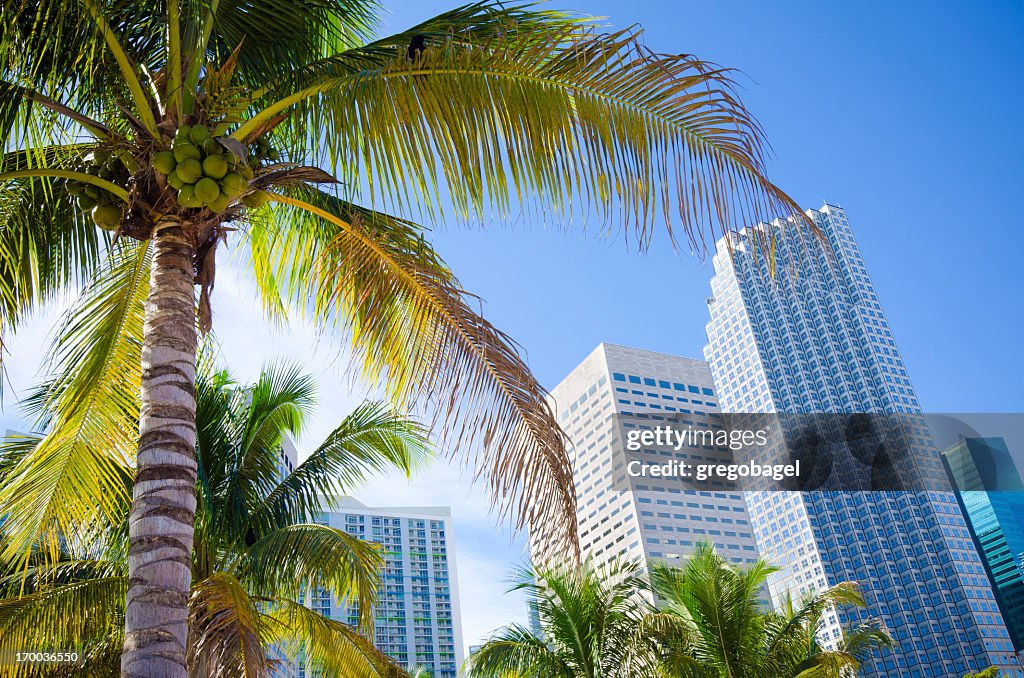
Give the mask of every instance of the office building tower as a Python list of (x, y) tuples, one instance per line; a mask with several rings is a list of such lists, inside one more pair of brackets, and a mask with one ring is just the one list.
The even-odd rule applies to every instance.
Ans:
[(1017, 652), (1024, 650), (1024, 537), (1024, 485), (1004, 440), (1000, 438), (963, 438), (942, 452), (948, 474), (955, 489), (970, 530), (995, 590), (995, 595)]
[[(336, 510), (320, 516), (317, 522), (334, 527), (354, 536), (382, 546), (385, 562), (374, 615), (374, 644), (404, 667), (425, 669), (432, 678), (456, 678), (464, 659), (451, 512), (448, 507), (367, 507), (353, 498), (340, 498)], [(325, 590), (311, 591), (305, 604), (321, 614), (354, 626), (358, 623), (358, 609), (337, 600)], [(300, 657), (299, 678), (315, 674), (303, 667)]]
[[(674, 477), (656, 478), (624, 475), (621, 427), (673, 419), (708, 429), (720, 426), (719, 407), (707, 364), (703, 361), (602, 343), (551, 391), (560, 425), (570, 438), (575, 454), (573, 469), (578, 509), (577, 519), (582, 555), (598, 567), (616, 558), (641, 561), (654, 559), (676, 564), (701, 542), (712, 543), (723, 557), (733, 563), (746, 564), (758, 558), (741, 492), (722, 483), (695, 488)], [(686, 446), (673, 452), (673, 459), (699, 462), (722, 458), (723, 451), (713, 446)], [(530, 535), (533, 559), (542, 560), (549, 549), (546, 535), (533, 531)]]
[(863, 667), (859, 675), (957, 678), (995, 664), (1010, 676), (1023, 676), (980, 559), (927, 428), (919, 422), (920, 405), (843, 209), (830, 205), (806, 212), (822, 232), (823, 244), (791, 221), (762, 225), (720, 241), (715, 258), (705, 356), (710, 365), (723, 411), (735, 413), (904, 413), (908, 424), (902, 434), (910, 452), (907, 460), (926, 491), (748, 492), (747, 505), (760, 553), (782, 568), (768, 583), (776, 601), (788, 591), (796, 595), (850, 580), (860, 582), (867, 609), (847, 608), (826, 618), (826, 642), (837, 643), (843, 626), (876, 617), (895, 638), (898, 649), (884, 653)]

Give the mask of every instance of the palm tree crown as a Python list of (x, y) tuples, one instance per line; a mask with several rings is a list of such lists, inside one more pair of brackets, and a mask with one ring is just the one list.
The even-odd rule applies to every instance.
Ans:
[(659, 612), (648, 621), (653, 634), (662, 642), (667, 674), (681, 678), (843, 678), (854, 674), (860, 662), (891, 643), (888, 635), (872, 622), (855, 629), (847, 629), (840, 643), (826, 646), (821, 637), (824, 616), (838, 607), (865, 605), (854, 583), (844, 582), (820, 592), (813, 592), (797, 603), (789, 597), (778, 611), (767, 611), (759, 608), (759, 591), (776, 568), (762, 558), (742, 568), (731, 564), (703, 542), (679, 569), (655, 562), (650, 573), (652, 588), (658, 599)]
[[(394, 468), (408, 473), (428, 458), (425, 433), (419, 425), (376, 403), (366, 403), (350, 413), (312, 454), (287, 475), (282, 470), (280, 453), (284, 437), (299, 435), (315, 401), (312, 379), (289, 366), (269, 366), (252, 386), (237, 385), (224, 371), (201, 370), (197, 384), (198, 468), (196, 535), (191, 565), (193, 581), (189, 604), (189, 670), (193, 676), (263, 676), (273, 665), (272, 648), (303, 657), (329, 674), (372, 677), (405, 675), (359, 634), (372, 632), (372, 613), (382, 555), (374, 546), (314, 520), (331, 507), (334, 493), (355, 488), (368, 475)], [(81, 647), (86, 660), (80, 669), (88, 675), (111, 675), (120, 661), (127, 576), (127, 503), (120, 522), (109, 527), (87, 547), (65, 540), (56, 563), (35, 556), (27, 572), (9, 565), (0, 583), (0, 651)], [(299, 604), (308, 591), (322, 589), (362, 611), (360, 630), (326, 618)], [(7, 469), (42, 441), (38, 436), (8, 438), (2, 450)]]
[(645, 629), (645, 620), (653, 609), (643, 594), (649, 590), (638, 564), (622, 561), (603, 567), (544, 567), (523, 572), (515, 588), (529, 593), (533, 610), (539, 619), (542, 633), (539, 637), (522, 625), (512, 625), (499, 630), (469, 660), (469, 673), (476, 678), (524, 678), (538, 676), (557, 678), (642, 678), (656, 675), (656, 645)]
[(759, 608), (760, 589), (775, 569), (762, 559), (742, 568), (729, 564), (707, 544), (701, 544), (679, 569), (656, 561), (645, 573), (638, 563), (614, 563), (602, 568), (550, 568), (526, 573), (517, 587), (529, 591), (540, 623), (541, 635), (516, 624), (499, 630), (469, 659), (469, 672), (475, 678), (712, 678), (846, 678), (854, 675), (861, 662), (893, 641), (873, 622), (847, 631), (839, 642), (827, 647), (820, 637), (824, 616), (838, 607), (864, 605), (853, 583), (844, 583), (807, 597), (798, 604), (789, 599), (778, 612)]

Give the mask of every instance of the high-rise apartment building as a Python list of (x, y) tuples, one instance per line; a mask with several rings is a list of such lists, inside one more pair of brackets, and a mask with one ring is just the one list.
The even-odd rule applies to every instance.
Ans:
[[(432, 678), (456, 678), (464, 658), (451, 513), (448, 507), (367, 507), (351, 497), (343, 497), (335, 510), (321, 515), (316, 522), (342, 530), (355, 537), (381, 545), (386, 560), (374, 615), (374, 644), (404, 667), (425, 669)], [(327, 590), (311, 591), (304, 604), (323, 615), (353, 625), (358, 624), (358, 610), (335, 599)], [(303, 667), (300, 657), (298, 677), (314, 675)]]
[[(912, 424), (921, 408), (843, 209), (827, 204), (822, 209), (808, 211), (828, 244), (825, 248), (788, 221), (721, 240), (715, 258), (705, 356), (711, 367), (722, 410), (735, 413), (908, 413), (906, 435), (914, 472), (930, 489), (918, 491), (748, 492), (747, 505), (760, 553), (782, 568), (769, 582), (773, 597), (810, 591), (851, 580), (861, 583), (867, 610), (847, 609), (825, 620), (830, 643), (839, 640), (842, 626), (877, 617), (896, 639), (898, 650), (883, 654), (860, 672), (860, 676), (959, 677), (995, 664), (1011, 676), (1023, 676), (983, 566), (926, 427)], [(774, 240), (767, 250), (751, 238), (757, 232)], [(774, 258), (774, 275), (766, 259)]]
[(963, 438), (942, 452), (950, 479), (954, 487), (975, 542), (995, 589), (995, 594), (1017, 652), (1024, 650), (1024, 484), (1003, 438)]
[[(689, 422), (696, 427), (720, 427), (719, 405), (707, 364), (703, 361), (602, 343), (551, 391), (559, 422), (573, 444), (575, 456), (573, 467), (578, 509), (577, 522), (583, 556), (599, 567), (616, 558), (643, 561), (655, 559), (677, 564), (680, 557), (692, 553), (698, 542), (711, 542), (722, 556), (735, 563), (749, 563), (758, 557), (742, 494), (734, 488), (708, 486), (695, 488), (676, 478), (637, 477), (624, 473), (620, 429), (644, 421), (654, 424), (663, 418)], [(683, 447), (672, 452), (673, 459), (702, 463), (722, 458), (722, 449), (704, 445)], [(542, 559), (547, 550), (546, 536), (535, 531), (530, 534), (533, 559)], [(646, 462), (644, 450), (637, 457)]]

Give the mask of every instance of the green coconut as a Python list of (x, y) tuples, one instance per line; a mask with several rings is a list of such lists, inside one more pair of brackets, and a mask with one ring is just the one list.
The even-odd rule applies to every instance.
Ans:
[(205, 204), (217, 199), (220, 193), (219, 186), (215, 180), (208, 177), (204, 177), (196, 182), (194, 191), (197, 198)]
[(98, 203), (96, 199), (83, 193), (77, 199), (77, 205), (81, 211), (89, 211), (96, 207)]
[(101, 189), (91, 184), (87, 184), (83, 190), (84, 194), (85, 195), (95, 200), (99, 199), (102, 193)]
[(189, 137), (192, 129), (192, 127), (186, 124), (182, 124), (178, 129), (176, 133), (176, 138), (185, 139)]
[(202, 166), (197, 159), (189, 158), (179, 163), (175, 171), (182, 181), (188, 184), (192, 184), (198, 181), (202, 176)]
[(168, 175), (167, 182), (175, 189), (181, 189), (187, 183), (177, 174), (177, 170)]
[(216, 213), (224, 212), (229, 206), (232, 200), (230, 196), (220, 193), (218, 198), (207, 204), (210, 210)]
[(242, 193), (247, 186), (247, 182), (241, 174), (235, 173), (228, 173), (221, 179), (220, 183), (222, 191), (227, 195), (232, 197), (236, 197)]
[(178, 192), (177, 199), (178, 204), (183, 207), (194, 207), (199, 205), (195, 196), (195, 190), (192, 185), (186, 184), (181, 187)]
[(209, 129), (204, 125), (194, 125), (191, 129), (187, 136), (196, 144), (202, 144), (210, 135)]
[(120, 223), (122, 216), (122, 212), (119, 206), (113, 204), (97, 205), (92, 211), (92, 219), (96, 225), (105, 230), (112, 231), (116, 230)]
[(203, 161), (203, 171), (204, 175), (216, 180), (222, 179), (228, 173), (228, 163), (222, 155), (209, 155)]
[(269, 194), (265, 191), (261, 190), (257, 190), (242, 196), (242, 201), (246, 206), (254, 208), (264, 205), (269, 199)]
[(188, 159), (200, 160), (202, 158), (202, 154), (199, 149), (190, 143), (185, 142), (174, 147), (173, 154), (177, 162), (180, 163)]
[(203, 150), (206, 155), (217, 155), (222, 154), (225, 150), (223, 146), (213, 137), (208, 137), (201, 145)]
[(170, 175), (174, 170), (178, 162), (173, 152), (167, 151), (162, 151), (155, 154), (152, 162), (155, 169), (165, 175)]

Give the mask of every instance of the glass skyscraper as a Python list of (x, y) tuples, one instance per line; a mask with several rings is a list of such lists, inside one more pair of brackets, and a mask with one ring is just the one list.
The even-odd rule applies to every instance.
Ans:
[[(983, 566), (926, 426), (910, 426), (906, 432), (916, 473), (934, 489), (900, 492), (808, 492), (764, 491), (745, 494), (759, 551), (782, 569), (769, 582), (773, 598), (780, 599), (788, 589), (796, 595), (845, 581), (860, 582), (867, 609), (846, 609), (826, 620), (827, 642), (838, 642), (843, 627), (875, 618), (896, 638), (897, 650), (880, 654), (860, 675), (953, 678), (996, 664), (1009, 676), (1023, 676)], [(807, 213), (823, 232), (825, 248), (791, 223), (780, 221), (720, 240), (715, 258), (705, 356), (711, 367), (722, 411), (736, 413), (920, 413), (919, 403), (843, 209), (830, 205)]]
[(1024, 485), (1004, 440), (1000, 438), (964, 438), (942, 452), (950, 478), (956, 489), (970, 529), (995, 589), (995, 593), (1015, 647), (1019, 651), (1024, 650), (1024, 547)]

